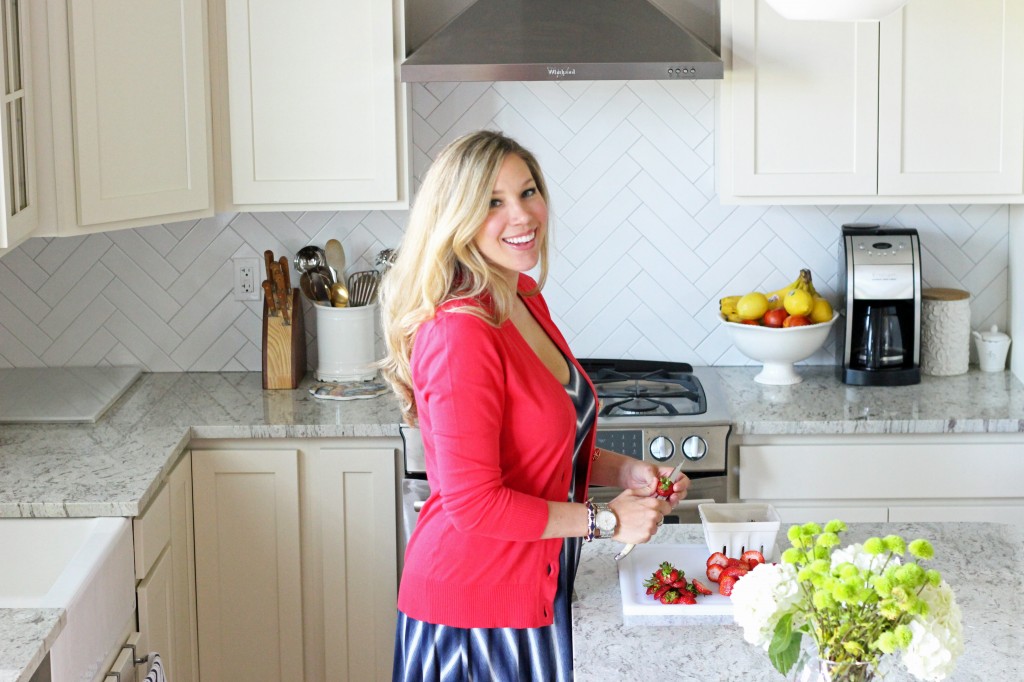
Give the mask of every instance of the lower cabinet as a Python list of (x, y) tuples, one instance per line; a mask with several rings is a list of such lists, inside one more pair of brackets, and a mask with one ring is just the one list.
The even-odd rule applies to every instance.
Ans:
[(1020, 434), (903, 435), (809, 436), (740, 436), (735, 453), (738, 464), (738, 499), (744, 501), (767, 501), (775, 506), (784, 522), (826, 521), (833, 518), (854, 522), (986, 521), (1024, 525), (1024, 490), (1019, 486), (1024, 477), (1024, 460), (1020, 456), (1024, 441)]
[[(187, 452), (172, 471), (166, 483), (143, 514), (134, 520), (136, 590), (139, 622), (139, 636), (137, 648), (140, 655), (158, 651), (168, 679), (178, 682), (199, 682), (197, 649), (196, 604), (193, 546), (192, 487), (191, 457)], [(136, 666), (139, 681), (144, 678), (149, 668), (148, 663)]]
[(200, 674), (203, 682), (390, 680), (396, 610), (397, 574), (395, 468), (397, 443), (387, 439), (348, 439), (326, 441), (201, 441), (192, 450)]

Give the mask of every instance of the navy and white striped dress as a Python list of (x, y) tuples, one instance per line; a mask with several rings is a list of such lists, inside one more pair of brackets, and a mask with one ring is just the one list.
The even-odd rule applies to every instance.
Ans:
[[(423, 622), (398, 612), (393, 682), (568, 682), (572, 680), (572, 641), (571, 596), (583, 538), (565, 538), (560, 556), (559, 584), (554, 599), (553, 625), (534, 628), (457, 628)], [(570, 483), (568, 502), (583, 502), (585, 498), (585, 483), (589, 454), (580, 451), (596, 417), (596, 399), (576, 365), (567, 359), (571, 375), (566, 390), (576, 409), (577, 421), (572, 462), (574, 474)]]

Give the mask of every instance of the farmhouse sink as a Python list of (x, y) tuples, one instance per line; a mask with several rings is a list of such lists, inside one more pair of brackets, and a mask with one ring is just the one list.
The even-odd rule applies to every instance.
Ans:
[(65, 624), (50, 652), (50, 664), (53, 682), (93, 680), (133, 628), (135, 603), (133, 548), (130, 520), (123, 518), (19, 518), (0, 520), (0, 608), (57, 608), (65, 610)]

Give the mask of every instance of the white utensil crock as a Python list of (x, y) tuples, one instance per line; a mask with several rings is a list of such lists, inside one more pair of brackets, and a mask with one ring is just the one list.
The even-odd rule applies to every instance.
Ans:
[(1005, 369), (1006, 359), (1011, 342), (1010, 336), (999, 331), (997, 325), (993, 325), (988, 332), (971, 331), (978, 351), (980, 370), (987, 372), (999, 372)]
[(339, 308), (316, 305), (318, 364), (314, 377), (320, 381), (337, 382), (371, 380), (376, 376), (375, 359), (375, 325), (377, 304), (363, 306)]

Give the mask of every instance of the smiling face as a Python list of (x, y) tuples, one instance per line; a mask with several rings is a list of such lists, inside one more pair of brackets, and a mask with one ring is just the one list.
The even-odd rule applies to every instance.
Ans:
[(528, 271), (536, 266), (540, 258), (540, 251), (548, 221), (547, 205), (526, 162), (517, 154), (509, 154), (502, 162), (492, 192), (487, 216), (474, 238), (474, 244), (484, 256), (508, 277), (514, 288), (519, 273)]

